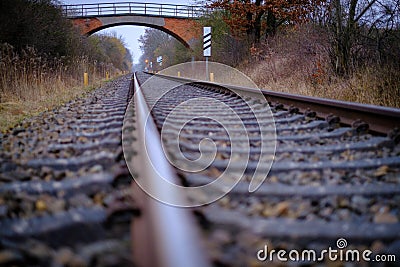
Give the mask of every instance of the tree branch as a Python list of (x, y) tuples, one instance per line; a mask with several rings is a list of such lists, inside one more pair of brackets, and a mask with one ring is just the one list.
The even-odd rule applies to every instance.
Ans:
[(372, 0), (362, 11), (356, 18), (354, 21), (355, 23), (359, 21), (364, 14), (370, 9), (375, 2), (377, 2), (377, 0)]

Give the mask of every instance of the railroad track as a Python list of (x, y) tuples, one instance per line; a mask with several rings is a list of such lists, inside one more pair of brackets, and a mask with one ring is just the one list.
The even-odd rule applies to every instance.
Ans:
[[(139, 185), (153, 197), (144, 194), (142, 198), (150, 200), (154, 198), (172, 205), (192, 206), (197, 222), (197, 229), (192, 229), (189, 235), (198, 239), (186, 240), (189, 245), (187, 263), (202, 246), (200, 256), (205, 256), (211, 266), (262, 266), (266, 264), (288, 264), (279, 260), (276, 254), (271, 258), (265, 257), (265, 249), (286, 251), (286, 260), (289, 252), (295, 250), (301, 253), (313, 249), (317, 257), (326, 248), (362, 251), (371, 250), (370, 259), (380, 254), (399, 256), (400, 240), (400, 151), (398, 130), (391, 130), (387, 136), (382, 132), (399, 124), (400, 112), (396, 110), (326, 100), (322, 103), (312, 98), (310, 105), (315, 111), (306, 107), (307, 99), (296, 96), (287, 99), (276, 93), (264, 93), (270, 102), (271, 112), (250, 90), (243, 88), (228, 89), (217, 85), (139, 73), (137, 73), (135, 102), (127, 110), (135, 110), (138, 128), (135, 134), (139, 137), (155, 134), (154, 139), (159, 139), (161, 134), (166, 157), (156, 158), (153, 147), (161, 144), (145, 139), (128, 146), (139, 153), (127, 164), (139, 171), (141, 165), (147, 165), (135, 175)], [(227, 181), (213, 184), (204, 191), (193, 190), (186, 194), (163, 183), (162, 178), (189, 187), (204, 186), (219, 179), (228, 168)], [(171, 222), (145, 212), (145, 226), (156, 220), (169, 224), (179, 224), (178, 229), (170, 228), (174, 235), (179, 236), (179, 228), (184, 229), (193, 222), (189, 220)], [(250, 183), (254, 177), (254, 172), (261, 171), (270, 175), (255, 192), (249, 193)], [(166, 266), (173, 266), (174, 257), (185, 258), (185, 253), (179, 253), (181, 248), (169, 249), (169, 254), (160, 256)], [(268, 143), (276, 137), (276, 151), (271, 170), (269, 170), (273, 145)], [(317, 263), (311, 259), (301, 259), (289, 264), (312, 265)], [(368, 118), (373, 118), (373, 113), (382, 118), (378, 124), (368, 124)], [(161, 170), (168, 160), (177, 168), (165, 172)], [(320, 260), (319, 264), (327, 264), (330, 260), (326, 254)], [(162, 195), (163, 185), (173, 197), (169, 198)], [(162, 265), (153, 254), (151, 265)], [(230, 187), (238, 176), (243, 177), (234, 188)], [(174, 198), (181, 193), (186, 197), (187, 202)], [(260, 150), (262, 137), (267, 144), (264, 151)], [(357, 120), (351, 121), (358, 113), (365, 121)], [(229, 192), (226, 196), (210, 204), (217, 196), (222, 196)], [(248, 150), (239, 144), (249, 141)], [(229, 113), (226, 109), (232, 109), (240, 119)], [(138, 227), (137, 232), (145, 232), (147, 227)], [(215, 100), (227, 106), (212, 105)], [(272, 130), (271, 125), (275, 125), (277, 134)], [(244, 98), (237, 96), (238, 89)], [(246, 138), (241, 128), (244, 124)], [(144, 261), (143, 266), (149, 266), (149, 262)], [(149, 111), (152, 118), (145, 117)], [(207, 166), (210, 157), (214, 160)], [(152, 167), (156, 173), (147, 170)], [(202, 139), (212, 139), (214, 143)]]
[[(380, 108), (380, 122), (367, 124), (371, 109), (359, 104), (349, 117), (343, 110), (338, 116), (325, 105), (314, 101), (313, 110), (307, 109), (306, 100), (292, 99), (273, 93), (269, 94), (270, 109), (250, 90), (239, 88), (229, 89), (205, 83), (195, 83), (141, 73), (137, 73), (133, 79), (129, 76), (122, 77), (91, 94), (86, 98), (73, 101), (61, 108), (26, 121), (0, 140), (0, 265), (83, 266), (261, 266), (271, 263), (270, 259), (261, 262), (256, 255), (267, 246), (269, 250), (314, 250), (318, 252), (329, 247), (337, 249), (339, 239), (349, 242), (346, 248), (372, 251), (371, 258), (377, 254), (397, 254), (398, 264), (400, 241), (400, 157), (399, 132), (395, 130), (386, 136), (383, 132), (398, 123), (399, 111)], [(357, 110), (363, 113), (363, 121), (350, 122)], [(295, 262), (290, 265), (312, 265), (317, 263), (308, 260)], [(214, 181), (206, 190), (187, 189), (206, 185)], [(278, 260), (275, 254), (273, 264), (288, 264)], [(169, 186), (162, 179), (185, 188)], [(137, 182), (131, 184), (131, 173)], [(129, 101), (135, 89), (134, 101)], [(321, 264), (327, 263), (326, 255)]]

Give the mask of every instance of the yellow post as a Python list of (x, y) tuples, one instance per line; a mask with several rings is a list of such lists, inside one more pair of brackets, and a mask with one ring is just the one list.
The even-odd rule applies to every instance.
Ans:
[(214, 73), (211, 72), (210, 75), (210, 81), (213, 82), (214, 82)]
[(107, 70), (106, 75), (106, 80), (109, 80), (109, 72)]
[(84, 74), (84, 86), (88, 86), (89, 84), (89, 79), (88, 74), (86, 71)]
[(181, 77), (181, 74), (179, 70), (178, 73), (178, 77)]

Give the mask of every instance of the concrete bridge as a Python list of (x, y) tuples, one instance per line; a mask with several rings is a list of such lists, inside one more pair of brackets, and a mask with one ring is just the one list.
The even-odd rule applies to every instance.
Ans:
[(107, 3), (91, 4), (69, 5), (61, 5), (64, 16), (73, 20), (74, 24), (79, 27), (82, 34), (89, 35), (106, 28), (123, 25), (134, 25), (150, 27), (159, 29), (173, 36), (185, 45), (186, 47), (191, 48), (197, 40), (201, 38), (202, 33), (200, 24), (196, 20), (206, 12), (205, 8), (197, 6), (178, 5), (170, 4), (144, 3), (132, 2), (124, 2), (120, 3)]

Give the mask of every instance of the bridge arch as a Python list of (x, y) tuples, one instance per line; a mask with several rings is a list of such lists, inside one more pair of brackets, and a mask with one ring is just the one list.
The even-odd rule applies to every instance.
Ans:
[(74, 24), (79, 27), (82, 34), (89, 35), (101, 30), (115, 26), (128, 25), (144, 26), (159, 29), (173, 36), (189, 48), (193, 48), (195, 41), (201, 38), (201, 27), (197, 20), (204, 12), (203, 8), (196, 6), (192, 6), (168, 4), (145, 3), (131, 2), (124, 2), (122, 3), (105, 3), (93, 4), (71, 5), (61, 5), (62, 11), (65, 17), (72, 19)]
[(149, 27), (158, 29), (172, 36), (182, 43), (186, 47), (191, 49), (196, 41), (201, 37), (201, 28), (198, 22), (194, 20), (175, 18), (149, 17), (136, 15), (132, 16), (126, 15), (128, 16), (97, 17), (87, 18), (74, 18), (73, 23), (79, 28), (81, 33), (89, 36), (101, 30), (117, 26), (123, 26), (128, 25)]

